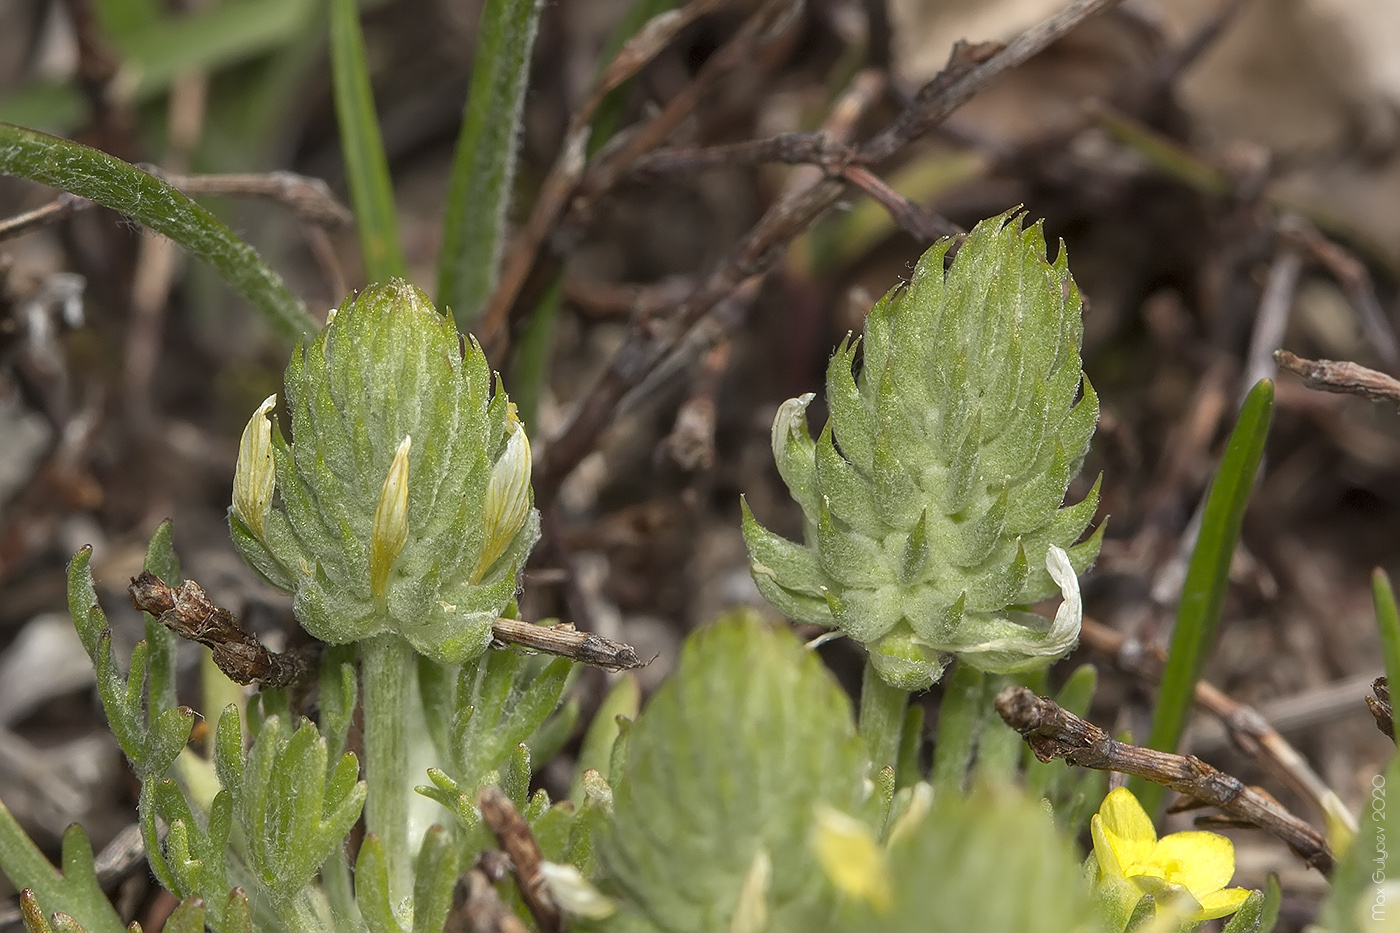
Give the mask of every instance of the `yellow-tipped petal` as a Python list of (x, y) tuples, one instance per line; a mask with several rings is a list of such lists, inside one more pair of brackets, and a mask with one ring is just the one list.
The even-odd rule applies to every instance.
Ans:
[(504, 452), (493, 468), (488, 487), (483, 515), (487, 532), (484, 547), (475, 571), (475, 580), (479, 581), (508, 548), (526, 521), (531, 507), (531, 484), (532, 459), (527, 433), (516, 417), (512, 406), (508, 421), (509, 436)]
[(234, 481), (232, 510), (259, 540), (263, 540), (266, 516), (270, 508), (275, 485), (275, 472), (271, 440), (271, 428), (268, 414), (276, 404), (276, 394), (265, 399), (247, 423), (241, 437)]
[(768, 929), (769, 920), (768, 897), (772, 873), (771, 857), (765, 847), (760, 846), (756, 852), (741, 887), (729, 928), (729, 933), (761, 933)]
[(409, 453), (412, 438), (406, 435), (398, 447), (384, 483), (373, 521), (370, 554), (371, 591), (376, 598), (383, 598), (386, 591), (389, 572), (406, 543), (408, 532), (408, 493)]
[(829, 807), (819, 807), (816, 812), (814, 847), (818, 861), (826, 874), (836, 888), (851, 898), (865, 902), (877, 913), (885, 914), (892, 908), (892, 895), (886, 856), (869, 827), (858, 819)]

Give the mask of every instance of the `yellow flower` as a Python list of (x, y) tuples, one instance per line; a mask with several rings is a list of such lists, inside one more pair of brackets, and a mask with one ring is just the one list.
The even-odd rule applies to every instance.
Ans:
[(1118, 890), (1122, 908), (1129, 913), (1143, 894), (1153, 895), (1159, 919), (1165, 912), (1189, 924), (1230, 915), (1242, 905), (1251, 892), (1242, 888), (1225, 888), (1235, 869), (1233, 845), (1225, 836), (1205, 831), (1178, 832), (1159, 839), (1152, 822), (1133, 794), (1124, 787), (1112, 790), (1090, 822), (1101, 886)]

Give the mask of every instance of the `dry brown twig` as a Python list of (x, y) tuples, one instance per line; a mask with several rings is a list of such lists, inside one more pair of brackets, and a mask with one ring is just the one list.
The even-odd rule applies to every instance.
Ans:
[[(210, 647), (216, 663), (234, 682), (279, 687), (302, 682), (312, 674), (308, 658), (301, 652), (274, 653), (262, 645), (255, 636), (242, 629), (228, 610), (214, 604), (196, 582), (187, 579), (174, 589), (148, 570), (133, 579), (129, 587), (134, 607), (150, 614), (181, 637)], [(644, 666), (633, 647), (588, 632), (580, 632), (567, 622), (545, 627), (524, 621), (500, 618), (492, 624), (494, 641), (562, 657), (610, 671), (628, 670)]]
[(1272, 799), (1248, 787), (1237, 779), (1192, 756), (1182, 756), (1117, 741), (1097, 726), (1063, 709), (1048, 698), (1038, 697), (1025, 687), (1006, 687), (995, 699), (996, 709), (1006, 723), (1021, 734), (1041, 762), (1062, 758), (1070, 765), (1113, 771), (1141, 777), (1213, 806), (1266, 831), (1287, 843), (1307, 864), (1330, 877), (1335, 861), (1322, 834)]
[(550, 626), (539, 625), (519, 620), (499, 618), (492, 625), (493, 638), (501, 644), (517, 646), (564, 658), (613, 672), (635, 669), (645, 665), (633, 647), (593, 633), (579, 631), (570, 623), (560, 623)]
[(144, 571), (132, 580), (129, 589), (134, 607), (150, 614), (177, 635), (210, 648), (215, 663), (235, 683), (282, 687), (304, 682), (311, 676), (311, 664), (300, 652), (279, 653), (270, 651), (254, 636), (241, 628), (228, 610), (215, 605), (196, 582), (187, 579), (173, 589), (151, 571)]
[[(633, 329), (604, 374), (580, 404), (561, 436), (551, 443), (537, 473), (536, 496), (547, 503), (562, 481), (592, 448), (604, 427), (611, 421), (619, 401), (670, 353), (683, 336), (716, 304), (747, 278), (766, 272), (781, 258), (789, 243), (848, 192), (849, 180), (827, 177), (813, 186), (788, 194), (770, 208), (759, 222), (686, 298), (671, 310), (667, 327)], [(1032, 57), (1087, 19), (1115, 5), (1118, 0), (1078, 0), (1059, 13), (1020, 35), (1005, 47), (959, 46), (945, 71), (916, 95), (915, 101), (888, 126), (859, 149), (859, 164), (877, 166), (938, 124), (1000, 74)], [(518, 283), (510, 294), (500, 289), (492, 302), (503, 320), (515, 300)]]
[[(1194, 693), (1195, 703), (1217, 717), (1235, 746), (1282, 780), (1315, 806), (1319, 813), (1336, 818), (1355, 832), (1357, 819), (1296, 749), (1255, 709), (1230, 697), (1207, 681), (1198, 679)], [(1081, 627), (1081, 640), (1088, 647), (1112, 658), (1122, 668), (1153, 683), (1159, 681), (1167, 653), (1159, 647), (1149, 649), (1091, 618), (1084, 618)]]
[(488, 785), (479, 792), (477, 803), (483, 821), (497, 839), (502, 849), (509, 857), (521, 896), (542, 933), (561, 933), (564, 928), (561, 914), (548, 889), (541, 866), (543, 855), (528, 825), (507, 796), (498, 788)]
[(1373, 401), (1387, 401), (1400, 407), (1400, 381), (1388, 375), (1352, 362), (1303, 359), (1288, 351), (1280, 349), (1274, 352), (1274, 358), (1281, 367), (1302, 377), (1306, 387), (1322, 391), (1360, 396)]
[(443, 933), (528, 933), (528, 928), (502, 899), (495, 885), (509, 874), (509, 858), (499, 850), (486, 850), (479, 854), (473, 866), (459, 877), (454, 889), (453, 904), (444, 923)]

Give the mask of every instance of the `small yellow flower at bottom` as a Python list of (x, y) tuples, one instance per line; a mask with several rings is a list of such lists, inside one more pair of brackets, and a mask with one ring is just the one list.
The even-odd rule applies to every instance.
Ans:
[(1121, 889), (1132, 897), (1133, 904), (1123, 905), (1128, 912), (1143, 894), (1153, 894), (1159, 918), (1167, 911), (1189, 924), (1234, 914), (1250, 895), (1245, 888), (1225, 888), (1235, 871), (1233, 844), (1223, 835), (1202, 831), (1178, 832), (1159, 839), (1150, 819), (1130, 790), (1118, 788), (1110, 793), (1090, 822), (1095, 856), (1099, 865), (1101, 886)]

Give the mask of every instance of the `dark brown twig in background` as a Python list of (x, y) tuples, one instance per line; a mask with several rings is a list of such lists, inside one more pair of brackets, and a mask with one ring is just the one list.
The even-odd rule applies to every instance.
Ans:
[(1309, 865), (1330, 877), (1335, 861), (1322, 834), (1277, 803), (1244, 785), (1241, 781), (1191, 756), (1183, 756), (1119, 742), (1099, 727), (1067, 711), (1048, 698), (1038, 697), (1025, 687), (1006, 687), (996, 696), (995, 705), (1003, 720), (1023, 736), (1038, 759), (1044, 763), (1061, 757), (1070, 765), (1118, 772), (1141, 777), (1218, 808), (1283, 840)]
[(492, 625), (493, 638), (502, 644), (517, 646), (568, 659), (614, 672), (634, 669), (644, 666), (633, 647), (592, 633), (578, 631), (571, 623), (560, 623), (550, 626), (537, 625), (519, 620), (499, 618)]
[(213, 604), (198, 584), (188, 579), (173, 589), (151, 571), (144, 571), (132, 580), (129, 589), (134, 607), (150, 614), (177, 635), (210, 648), (216, 665), (234, 682), (245, 685), (255, 683), (272, 687), (285, 687), (305, 681), (312, 675), (312, 669), (306, 658), (295, 652), (280, 653), (272, 652), (239, 626), (229, 611)]
[(0, 221), (0, 241), (11, 239), (60, 222), (73, 214), (94, 206), (94, 202), (73, 194), (64, 192), (43, 206)]
[[(741, 282), (772, 267), (794, 239), (848, 192), (849, 181), (828, 178), (806, 189), (792, 193), (773, 205), (737, 246), (670, 315), (670, 327), (642, 331), (635, 328), (613, 358), (606, 372), (583, 400), (561, 436), (551, 443), (536, 475), (536, 496), (547, 503), (573, 468), (591, 450), (604, 427), (611, 421), (618, 402), (670, 353), (683, 334)], [(1119, 0), (1078, 0), (1056, 15), (1028, 30), (998, 52), (986, 47), (957, 47), (948, 68), (920, 91), (911, 107), (860, 149), (861, 164), (878, 165), (939, 123), (1000, 74), (1032, 57), (1087, 19), (1115, 5)], [(512, 305), (515, 298), (498, 294), (496, 298)]]
[(563, 926), (561, 914), (547, 888), (541, 866), (543, 855), (528, 825), (507, 796), (498, 788), (488, 785), (478, 794), (477, 803), (483, 820), (510, 859), (521, 896), (542, 933), (561, 933)]
[(1375, 401), (1386, 401), (1400, 406), (1400, 381), (1388, 375), (1351, 362), (1303, 359), (1286, 350), (1281, 349), (1274, 352), (1274, 357), (1280, 366), (1302, 377), (1305, 386), (1322, 391), (1360, 396)]
[(526, 224), (519, 233), (502, 263), (499, 282), (491, 300), (483, 310), (476, 331), (477, 338), (493, 353), (512, 308), (516, 303), (541, 249), (572, 197), (582, 177), (586, 163), (585, 153), (591, 121), (607, 95), (633, 77), (665, 48), (682, 30), (703, 15), (726, 5), (726, 0), (692, 0), (681, 8), (655, 16), (634, 36), (627, 41), (599, 78), (589, 96), (573, 115), (560, 147), (560, 154), (541, 187)]
[(639, 158), (628, 168), (628, 175), (659, 174), (700, 171), (709, 168), (738, 166), (764, 163), (811, 164), (819, 166), (829, 173), (837, 173), (856, 156), (852, 147), (833, 140), (823, 132), (787, 133), (763, 139), (705, 147), (661, 149)]

